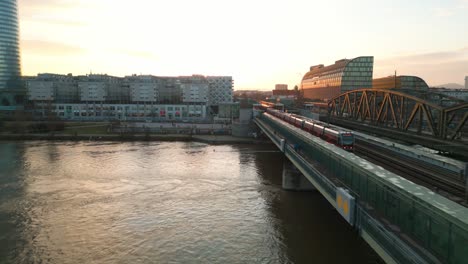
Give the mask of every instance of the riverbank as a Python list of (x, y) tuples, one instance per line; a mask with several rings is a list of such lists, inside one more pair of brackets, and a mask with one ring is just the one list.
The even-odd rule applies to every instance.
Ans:
[(244, 138), (227, 135), (200, 135), (178, 134), (85, 134), (81, 135), (59, 134), (49, 133), (47, 134), (0, 134), (0, 140), (8, 141), (11, 140), (37, 140), (78, 141), (183, 141), (194, 141), (212, 144), (263, 144), (268, 143), (268, 141), (251, 138)]

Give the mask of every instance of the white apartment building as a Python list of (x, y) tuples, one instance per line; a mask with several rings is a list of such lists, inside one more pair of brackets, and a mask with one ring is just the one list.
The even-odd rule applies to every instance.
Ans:
[(78, 90), (74, 82), (74, 78), (71, 74), (67, 75), (47, 74), (39, 74), (37, 78), (29, 78), (26, 83), (28, 95), (29, 100), (34, 101), (52, 101), (57, 100), (69, 102), (76, 101), (78, 94)]
[(79, 77), (78, 84), (78, 88), (80, 92), (80, 100), (84, 102), (91, 102), (114, 101), (123, 101), (128, 100), (128, 88), (122, 85), (122, 78), (114, 77), (106, 75), (88, 75)]
[(200, 75), (173, 77), (160, 77), (148, 75), (133, 75), (122, 78), (105, 75), (92, 75), (80, 76), (48, 74), (39, 74), (37, 77), (28, 79), (27, 83), (29, 94), (29, 100), (34, 101), (55, 101), (58, 103), (63, 103), (82, 102), (87, 103), (98, 102), (120, 104), (132, 102), (139, 103), (164, 104), (187, 103), (212, 105), (216, 105), (233, 102), (233, 84), (232, 77), (228, 76), (209, 76), (207, 77)]
[(149, 75), (134, 75), (130, 76), (126, 76), (125, 79), (126, 84), (129, 86), (130, 92), (130, 100), (133, 102), (157, 102), (159, 99), (159, 93), (160, 81), (156, 77)]
[(36, 101), (51, 101), (55, 100), (54, 83), (50, 81), (40, 80), (32, 80), (27, 83), (27, 91), (29, 100)]
[(208, 82), (204, 76), (194, 75), (190, 77), (179, 77), (181, 83), (182, 95), (182, 103), (207, 103), (209, 95), (209, 86)]
[(233, 82), (232, 77), (228, 76), (208, 76), (206, 78), (209, 84), (209, 92), (208, 105), (218, 105), (224, 103), (233, 103)]
[(80, 100), (88, 102), (97, 101), (105, 101), (107, 97), (107, 84), (104, 79), (88, 76), (85, 77), (80, 77), (80, 80), (78, 82), (78, 87), (80, 91)]
[(27, 79), (29, 98), (33, 103), (35, 115), (40, 118), (51, 112), (56, 113), (58, 117), (67, 120), (121, 120), (152, 121), (183, 120), (201, 121), (208, 118), (208, 109), (212, 114), (214, 109), (223, 104), (232, 104), (233, 100), (232, 91), (232, 77), (207, 77), (200, 75), (172, 77), (160, 77), (148, 75), (133, 75), (122, 78), (105, 75), (95, 75), (77, 76), (67, 75), (41, 74), (36, 77)]

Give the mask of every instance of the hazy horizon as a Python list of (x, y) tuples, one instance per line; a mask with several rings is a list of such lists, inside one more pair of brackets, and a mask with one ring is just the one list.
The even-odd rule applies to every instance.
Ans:
[(159, 76), (177, 76), (197, 74), (233, 76), (235, 90), (254, 89), (272, 90), (277, 83), (285, 83), (291, 88), (298, 84), (311, 65), (322, 64), (328, 65), (339, 59), (363, 56), (374, 56), (374, 78), (393, 75), (396, 69), (398, 75), (415, 75), (421, 77), (431, 86), (449, 83), (463, 84), (464, 77), (468, 75), (468, 38), (465, 27), (468, 23), (468, 0), (432, 1), (419, 1), (407, 2), (400, 0), (389, 2), (364, 0), (351, 2), (342, 0), (329, 3), (318, 1), (249, 1), (223, 2), (210, 0), (192, 1), (177, 0), (168, 2), (136, 0), (130, 3), (121, 1), (63, 0), (18, 0), (23, 75), (35, 75), (43, 72), (79, 75), (92, 72), (120, 76), (135, 74), (149, 74)]

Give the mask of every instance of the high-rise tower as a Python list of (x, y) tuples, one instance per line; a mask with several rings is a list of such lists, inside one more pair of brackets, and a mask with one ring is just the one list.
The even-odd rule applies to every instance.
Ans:
[(0, 91), (4, 89), (14, 89), (19, 86), (20, 76), (21, 75), (20, 68), (19, 39), (18, 17), (17, 12), (17, 0), (0, 0)]

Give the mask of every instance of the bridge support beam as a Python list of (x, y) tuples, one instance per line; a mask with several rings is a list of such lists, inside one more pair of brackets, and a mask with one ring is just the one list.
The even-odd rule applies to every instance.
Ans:
[(288, 158), (285, 158), (283, 163), (282, 184), (282, 188), (286, 190), (297, 191), (312, 191), (316, 190), (312, 184), (291, 162)]

